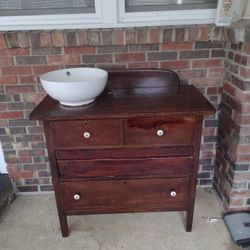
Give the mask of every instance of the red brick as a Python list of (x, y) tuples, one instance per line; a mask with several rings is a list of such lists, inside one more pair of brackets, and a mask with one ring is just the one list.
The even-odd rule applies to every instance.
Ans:
[(7, 167), (8, 173), (10, 176), (11, 177), (19, 171), (17, 166), (16, 165), (8, 164)]
[(214, 157), (215, 155), (215, 150), (204, 150), (206, 151), (202, 151), (201, 154), (202, 157)]
[(18, 47), (21, 48), (28, 48), (30, 45), (28, 35), (30, 33), (26, 32), (21, 32), (23, 31), (19, 32), (16, 34), (16, 38), (18, 43)]
[(175, 31), (175, 41), (178, 42), (183, 42), (185, 39), (185, 28), (176, 28)]
[(100, 41), (101, 41), (100, 35), (101, 31), (97, 30), (89, 30), (88, 33), (88, 41), (89, 45), (97, 46), (100, 45)]
[(18, 176), (19, 174), (19, 179), (22, 178), (32, 178), (33, 176), (33, 172), (31, 171), (23, 171), (19, 172)]
[(231, 199), (230, 197), (230, 206), (243, 206), (244, 202), (244, 199), (243, 198), (239, 198), (235, 199), (236, 198)]
[(200, 37), (199, 41), (208, 41), (210, 36), (211, 31), (211, 27), (209, 27), (205, 26), (207, 27), (201, 27), (200, 30)]
[(73, 64), (79, 64), (80, 62), (80, 56), (78, 55), (52, 55), (48, 56), (48, 63), (51, 64), (56, 65)]
[(19, 111), (12, 111), (10, 112), (0, 112), (0, 119), (9, 119), (18, 118), (22, 118), (24, 117), (23, 112)]
[(245, 54), (250, 54), (250, 43), (248, 42), (249, 43), (246, 42), (244, 43), (243, 44), (243, 52), (247, 53)]
[(58, 68), (58, 66), (56, 65), (46, 65), (42, 66), (33, 66), (33, 70), (34, 74), (38, 74), (38, 75), (46, 73), (50, 71), (57, 70)]
[(235, 198), (238, 197), (245, 197), (246, 196), (248, 192), (245, 190), (235, 190), (231, 192), (231, 196), (232, 198), (235, 197)]
[(216, 129), (212, 127), (206, 127), (202, 128), (202, 136), (209, 136), (217, 134), (216, 133)]
[(27, 178), (32, 178), (33, 176), (33, 172), (31, 171), (20, 171), (17, 166), (12, 164), (8, 164), (7, 168), (9, 176), (14, 179)]
[(17, 79), (16, 76), (0, 76), (0, 84), (5, 84), (3, 85), (9, 84), (13, 84), (17, 83)]
[(237, 154), (236, 159), (236, 161), (241, 162), (250, 162), (250, 154)]
[(0, 51), (0, 55), (3, 56), (16, 56), (25, 55), (29, 55), (29, 49), (27, 48), (14, 48), (10, 49), (1, 49)]
[(250, 115), (240, 115), (238, 116), (239, 122), (241, 125), (249, 125), (250, 123)]
[(135, 32), (133, 28), (130, 28), (125, 30), (126, 34), (126, 43), (129, 44), (135, 44)]
[(32, 92), (34, 93), (24, 94), (23, 95), (24, 102), (32, 102), (39, 103), (46, 95), (46, 93), (36, 93)]
[(96, 47), (90, 46), (80, 46), (76, 47), (65, 47), (65, 54), (94, 54), (96, 49), (94, 48)]
[(87, 31), (78, 31), (77, 33), (79, 41), (79, 45), (88, 45), (88, 35)]
[(31, 67), (29, 66), (5, 66), (7, 67), (2, 67), (2, 74), (5, 75), (24, 75), (31, 74), (32, 72)]
[(246, 103), (242, 104), (242, 113), (247, 114), (249, 114), (250, 112), (250, 104)]
[(190, 61), (188, 60), (179, 60), (177, 61), (170, 61), (160, 62), (160, 68), (163, 69), (189, 69), (190, 67)]
[(189, 28), (187, 32), (188, 32), (188, 40), (189, 42), (193, 42), (196, 41), (199, 34), (199, 29), (197, 28)]
[(193, 60), (192, 63), (192, 67), (195, 68), (210, 68), (221, 67), (223, 63), (223, 60), (221, 59), (208, 59), (204, 60)]
[(182, 43), (166, 43), (161, 45), (161, 50), (164, 51), (175, 50), (173, 51), (180, 50), (191, 50), (193, 47), (193, 43), (184, 42)]
[(6, 42), (4, 37), (4, 33), (0, 33), (0, 49), (6, 48), (7, 46), (6, 47)]
[(250, 78), (250, 69), (242, 67), (240, 69), (240, 76), (244, 78)]
[(30, 156), (30, 155), (34, 157), (35, 156), (45, 156), (45, 150), (36, 150), (38, 149), (34, 150), (29, 149), (27, 150), (19, 150), (18, 152), (18, 156)]
[(151, 28), (153, 29), (149, 29), (149, 43), (160, 43), (161, 41), (161, 30), (158, 28)]
[(220, 87), (208, 87), (207, 90), (207, 95), (217, 95), (221, 94), (222, 90), (222, 88)]
[(116, 62), (132, 62), (141, 61), (145, 61), (145, 53), (123, 53), (119, 54), (116, 54), (115, 57)]
[(244, 173), (240, 172), (235, 172), (234, 175), (234, 180), (237, 181), (243, 181), (247, 180), (246, 181), (250, 180), (250, 173), (248, 172), (249, 173), (243, 172)]
[[(0, 103), (0, 112), (2, 112), (7, 111), (7, 103)], [(1, 114), (2, 113), (0, 113), (0, 114)]]
[(178, 71), (178, 75), (179, 73), (180, 78), (185, 79), (195, 78), (206, 77), (206, 75), (207, 71), (204, 69), (201, 69), (197, 70), (182, 70)]
[(58, 47), (62, 47), (64, 46), (64, 42), (63, 33), (60, 31), (53, 31), (52, 33), (51, 31), (52, 42), (54, 46)]
[(123, 45), (123, 30), (118, 29), (114, 29), (112, 32), (112, 44), (115, 45)]
[(212, 86), (217, 87), (221, 85), (222, 85), (223, 80), (220, 78), (198, 78), (200, 77), (192, 79), (191, 80), (191, 84), (192, 84), (197, 87), (209, 87), (207, 86), (211, 87)]
[(37, 83), (39, 82), (37, 78), (35, 76), (31, 75), (26, 75), (28, 76), (18, 76), (19, 80), (19, 83), (24, 84)]
[(239, 98), (240, 98), (243, 103), (248, 102), (250, 102), (250, 93), (248, 92), (240, 92)]
[(6, 93), (31, 93), (35, 92), (35, 86), (31, 85), (8, 85), (4, 88), (6, 88)]
[(52, 46), (52, 42), (51, 33), (49, 32), (41, 32), (40, 36), (41, 42), (41, 47), (50, 47)]
[(105, 45), (103, 46), (112, 45), (112, 30), (110, 29), (104, 29), (103, 31), (102, 29), (101, 36), (101, 44), (99, 45)]
[(11, 57), (0, 57), (0, 66), (4, 66), (13, 65), (13, 58)]
[(191, 51), (186, 50), (184, 51), (180, 51), (180, 59), (195, 59), (208, 58), (209, 56), (209, 50), (189, 50)]
[(210, 68), (209, 71), (209, 76), (211, 77), (215, 77), (219, 78), (219, 77), (223, 78), (224, 76), (224, 72), (225, 74), (224, 68)]
[(148, 41), (148, 32), (147, 28), (139, 28), (135, 29), (135, 32), (136, 44), (146, 44)]
[(237, 53), (235, 53), (234, 57), (234, 61), (239, 64), (241, 64), (242, 58), (241, 54)]
[(241, 127), (240, 131), (240, 135), (250, 135), (250, 126), (246, 126), (248, 127), (245, 126), (243, 127)]
[(233, 96), (237, 95), (236, 94), (236, 90), (237, 91), (235, 86), (234, 86), (231, 84), (227, 82), (225, 82), (223, 87), (223, 91), (224, 91), (232, 95)]
[(128, 69), (132, 69), (143, 68), (156, 68), (158, 67), (158, 63), (148, 62), (148, 63), (146, 62), (144, 63), (129, 63), (128, 65)]
[(238, 145), (237, 152), (240, 154), (245, 154), (250, 153), (250, 145)]

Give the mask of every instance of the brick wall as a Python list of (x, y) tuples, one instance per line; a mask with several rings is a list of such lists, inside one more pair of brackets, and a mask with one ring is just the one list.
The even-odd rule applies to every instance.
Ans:
[(214, 184), (223, 202), (224, 208), (229, 211), (246, 209), (244, 210), (250, 210), (250, 41), (249, 37), (250, 29), (241, 30), (237, 29), (232, 29), (229, 38), (230, 41), (227, 46), (227, 56), (225, 62), (225, 75), (219, 121), (218, 142), (218, 149), (217, 153)]
[[(93, 30), (25, 32), (14, 32), (0, 33), (0, 139), (3, 146), (9, 174), (13, 179), (17, 190), (21, 192), (42, 192), (52, 190), (49, 166), (42, 125), (40, 122), (28, 120), (28, 115), (35, 106), (45, 95), (39, 83), (39, 75), (52, 70), (66, 67), (85, 66), (98, 67), (106, 69), (115, 68), (123, 69), (128, 68), (151, 68), (172, 69), (178, 73), (183, 84), (194, 84), (216, 108), (221, 100), (221, 92), (224, 74), (224, 60), (226, 55), (225, 44), (228, 34), (222, 29), (211, 26), (188, 26), (186, 27), (163, 27)], [(211, 186), (214, 172), (216, 139), (218, 122), (216, 115), (205, 118), (202, 138), (198, 184), (202, 186)]]

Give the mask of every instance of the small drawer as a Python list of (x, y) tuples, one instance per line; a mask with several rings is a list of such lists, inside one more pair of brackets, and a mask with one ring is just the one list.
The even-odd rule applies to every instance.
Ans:
[(148, 211), (161, 211), (178, 208), (184, 210), (187, 206), (189, 194), (189, 178), (174, 178), (172, 179), (163, 179), (129, 180), (97, 181), (75, 182), (74, 183), (68, 182), (61, 183), (59, 187), (61, 194), (60, 196), (65, 210), (80, 210), (84, 213), (102, 213), (125, 212)]
[(78, 177), (101, 177), (107, 178), (120, 177), (157, 176), (174, 177), (187, 176), (192, 174), (193, 170), (193, 161), (192, 157), (171, 157), (167, 158), (145, 158), (113, 159), (106, 159), (84, 160), (58, 160), (58, 168), (60, 176), (65, 178)]
[(120, 120), (113, 119), (111, 120), (92, 120), (70, 121), (58, 121), (52, 122), (52, 128), (54, 140), (55, 147), (65, 147), (69, 148), (76, 147), (115, 145), (120, 145), (122, 142), (122, 128)]
[(142, 118), (133, 118), (127, 119), (125, 123), (126, 143), (128, 145), (166, 145), (170, 146), (185, 145), (191, 145), (194, 140), (195, 130), (197, 122), (196, 118), (193, 116), (181, 117), (164, 117)]

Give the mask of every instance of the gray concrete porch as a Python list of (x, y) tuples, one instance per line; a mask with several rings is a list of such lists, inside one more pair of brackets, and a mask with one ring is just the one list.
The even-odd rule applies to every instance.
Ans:
[(120, 249), (125, 250), (233, 250), (241, 249), (232, 242), (223, 221), (220, 219), (215, 222), (207, 222), (207, 217), (221, 217), (222, 208), (216, 194), (210, 189), (197, 189), (197, 195), (195, 209), (193, 228), (192, 233), (186, 233), (184, 227), (184, 212), (178, 212), (144, 213), (107, 215), (97, 215), (75, 216), (68, 217), (70, 232), (69, 238), (62, 238), (61, 236), (54, 197), (52, 194), (45, 195), (19, 196), (11, 206), (8, 212), (0, 223), (0, 249), (3, 250), (55, 250), (116, 250)]

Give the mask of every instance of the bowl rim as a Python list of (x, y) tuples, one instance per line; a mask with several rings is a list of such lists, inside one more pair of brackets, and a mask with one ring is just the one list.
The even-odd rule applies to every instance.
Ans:
[(73, 71), (80, 70), (78, 69), (85, 71), (87, 70), (96, 71), (102, 72), (104, 75), (99, 76), (102, 77), (106, 77), (108, 75), (108, 71), (107, 71), (103, 69), (91, 67), (73, 67), (71, 68), (59, 69), (47, 72), (41, 75), (40, 75), (39, 79), (43, 85), (45, 80), (48, 83), (55, 83), (53, 84), (62, 83), (81, 83), (85, 80), (78, 81), (74, 81), (68, 82), (70, 81), (63, 81), (63, 80), (56, 82), (56, 81), (45, 79), (56, 72), (62, 72)]

